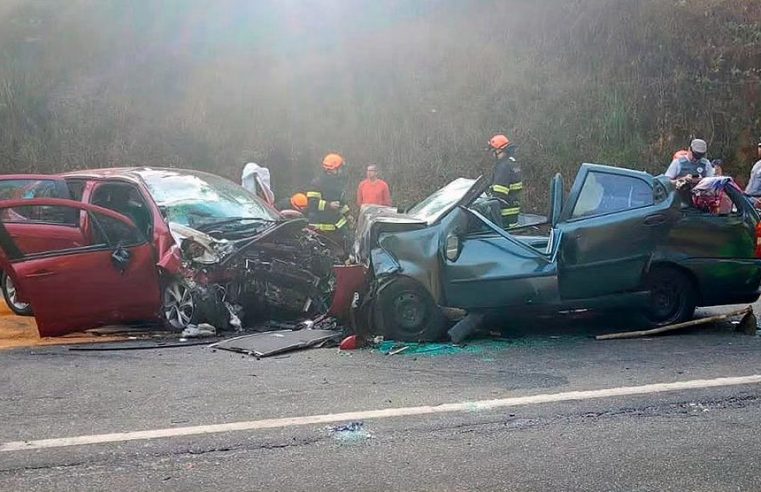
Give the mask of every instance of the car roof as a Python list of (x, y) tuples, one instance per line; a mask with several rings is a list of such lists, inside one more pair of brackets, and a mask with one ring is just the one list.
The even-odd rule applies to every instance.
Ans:
[(125, 179), (135, 181), (143, 181), (146, 176), (160, 174), (176, 174), (193, 175), (201, 177), (206, 176), (214, 176), (220, 178), (224, 177), (200, 171), (178, 168), (154, 167), (117, 167), (115, 168), (107, 168), (89, 169), (73, 171), (60, 174), (63, 178), (69, 178), (92, 179), (98, 180), (103, 179)]

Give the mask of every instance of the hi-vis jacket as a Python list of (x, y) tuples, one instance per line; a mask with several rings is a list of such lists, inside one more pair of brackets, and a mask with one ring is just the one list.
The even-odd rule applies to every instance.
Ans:
[[(344, 199), (345, 182), (340, 176), (324, 173), (313, 181), (306, 193), (308, 200), (307, 216), (311, 227), (317, 230), (328, 232), (340, 230), (346, 226), (349, 208)], [(330, 209), (329, 203), (336, 201), (340, 203), (339, 210)]]
[(492, 182), (491, 191), (492, 196), (500, 199), (501, 214), (504, 228), (513, 227), (518, 224), (518, 217), (520, 213), (521, 201), (521, 195), (523, 186), (520, 166), (514, 157), (510, 156), (499, 159), (495, 164)]

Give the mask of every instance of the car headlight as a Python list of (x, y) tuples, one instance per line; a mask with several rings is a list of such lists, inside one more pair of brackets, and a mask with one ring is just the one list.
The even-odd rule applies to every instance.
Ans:
[(219, 262), (219, 258), (217, 254), (208, 247), (190, 238), (187, 238), (182, 241), (181, 249), (184, 257), (187, 259), (200, 264), (213, 264)]

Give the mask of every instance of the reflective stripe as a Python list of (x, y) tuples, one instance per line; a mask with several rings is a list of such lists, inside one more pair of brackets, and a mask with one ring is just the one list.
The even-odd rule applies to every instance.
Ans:
[(500, 185), (495, 184), (491, 186), (491, 189), (495, 192), (505, 194), (509, 194), (510, 189), (508, 187), (501, 185)]
[(523, 186), (522, 182), (518, 182), (510, 185), (509, 188), (511, 191), (515, 191), (522, 190)]
[(520, 207), (516, 207), (512, 208), (506, 208), (501, 210), (501, 215), (503, 216), (518, 215), (520, 212)]
[(324, 231), (335, 231), (336, 229), (336, 225), (330, 224), (309, 224), (312, 228), (317, 230)]
[(345, 218), (341, 218), (335, 225), (334, 227), (335, 229), (339, 229), (345, 225), (346, 225), (347, 221)]
[(344, 205), (341, 209), (340, 212), (341, 214), (345, 214), (349, 212), (350, 208), (349, 209), (348, 205)]
[(318, 210), (320, 211), (324, 211), (326, 207), (327, 203), (325, 200), (319, 200), (318, 205)]
[(321, 192), (317, 192), (311, 191), (312, 192), (307, 192), (306, 195), (308, 198), (312, 198), (321, 199), (322, 197), (322, 196)]

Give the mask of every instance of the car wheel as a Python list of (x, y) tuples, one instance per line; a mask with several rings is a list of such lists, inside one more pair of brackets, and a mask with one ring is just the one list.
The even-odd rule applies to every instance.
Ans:
[(165, 321), (170, 328), (177, 330), (184, 330), (189, 325), (197, 323), (198, 313), (198, 308), (195, 296), (190, 288), (184, 281), (177, 279), (173, 279), (166, 284), (163, 290), (162, 297), (162, 313)]
[(679, 270), (671, 268), (656, 268), (649, 273), (646, 279), (645, 286), (651, 292), (649, 305), (643, 314), (648, 324), (654, 327), (670, 325), (687, 321), (693, 317), (697, 301), (696, 289), (692, 279)]
[(375, 307), (375, 325), (382, 335), (390, 339), (400, 341), (435, 341), (443, 338), (446, 325), (441, 311), (424, 287), (417, 282), (407, 277), (399, 277), (392, 280), (380, 288), (378, 292)]
[(32, 308), (30, 304), (18, 301), (17, 292), (14, 284), (11, 278), (7, 274), (3, 272), (0, 279), (0, 283), (5, 301), (11, 311), (17, 315), (26, 316), (32, 316), (33, 314)]

